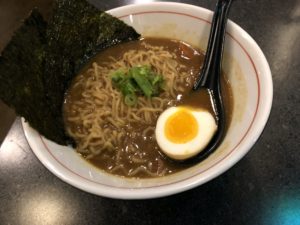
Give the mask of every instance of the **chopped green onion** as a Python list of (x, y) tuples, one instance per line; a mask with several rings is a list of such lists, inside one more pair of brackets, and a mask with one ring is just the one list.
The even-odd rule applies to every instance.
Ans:
[(124, 100), (126, 105), (130, 106), (134, 106), (137, 102), (137, 98), (135, 94), (129, 94), (125, 96)]
[(116, 71), (111, 75), (111, 78), (114, 83), (118, 83), (123, 81), (125, 79), (126, 73), (121, 69), (120, 69)]
[(152, 85), (155, 85), (162, 82), (163, 81), (163, 77), (161, 75), (157, 75), (153, 77), (155, 78), (152, 79)]
[(134, 94), (137, 90), (137, 88), (136, 88), (134, 83), (129, 79), (127, 79), (119, 85), (121, 86), (120, 88), (123, 95), (125, 96), (129, 94)]
[(130, 72), (133, 78), (142, 91), (146, 97), (151, 97), (151, 96), (153, 92), (151, 83), (149, 81), (144, 73), (140, 73), (141, 71), (145, 72), (139, 68), (141, 67), (135, 67), (131, 69)]
[(164, 90), (165, 83), (162, 75), (158, 75), (152, 70), (150, 66), (145, 65), (143, 66), (138, 66), (130, 68), (127, 72), (122, 69), (117, 70), (111, 74), (111, 79), (115, 87), (120, 90), (124, 97), (125, 104), (132, 106), (137, 103), (137, 95), (143, 95), (149, 98), (153, 96), (159, 95), (160, 92)]

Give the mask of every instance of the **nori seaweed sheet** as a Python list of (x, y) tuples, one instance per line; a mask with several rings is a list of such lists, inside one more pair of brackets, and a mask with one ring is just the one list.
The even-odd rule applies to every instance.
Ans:
[(47, 138), (59, 144), (68, 144), (73, 142), (65, 133), (63, 120), (62, 105), (63, 107), (64, 96), (70, 82), (78, 72), (83, 65), (94, 55), (98, 52), (106, 48), (121, 42), (139, 39), (139, 35), (135, 30), (116, 18), (96, 9), (84, 0), (57, 0), (53, 15), (48, 24), (43, 19), (37, 10), (33, 10), (30, 16), (25, 20), (23, 24), (14, 35), (10, 42), (3, 51), (0, 57), (0, 97), (6, 104), (15, 109), (17, 114), (24, 117), (30, 124), (34, 128)]
[(33, 10), (30, 16), (26, 19), (24, 23), (14, 35), (9, 43), (4, 49), (0, 58), (0, 97), (7, 105), (15, 109), (16, 113), (22, 116), (28, 121), (29, 121), (31, 126), (39, 131), (43, 135), (56, 142), (62, 144), (66, 142), (67, 138), (65, 135), (64, 129), (61, 129), (61, 125), (56, 122), (56, 119), (49, 109), (46, 99), (46, 89), (43, 83), (45, 55), (45, 47), (47, 42), (46, 37), (46, 27), (47, 25), (40, 14), (35, 10)]

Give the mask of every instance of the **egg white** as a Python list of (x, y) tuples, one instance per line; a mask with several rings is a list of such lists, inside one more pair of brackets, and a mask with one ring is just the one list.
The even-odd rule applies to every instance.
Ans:
[[(182, 160), (187, 159), (194, 156), (203, 150), (208, 144), (217, 130), (217, 126), (213, 115), (207, 111), (201, 110), (202, 109), (196, 110), (184, 107), (170, 107), (161, 114), (158, 119), (155, 132), (156, 139), (159, 146), (164, 153), (171, 158), (177, 160)], [(172, 142), (166, 137), (165, 132), (165, 126), (168, 118), (182, 108), (184, 108), (192, 114), (196, 120), (198, 124), (199, 129), (196, 136), (191, 140), (185, 143), (181, 144), (176, 143)]]

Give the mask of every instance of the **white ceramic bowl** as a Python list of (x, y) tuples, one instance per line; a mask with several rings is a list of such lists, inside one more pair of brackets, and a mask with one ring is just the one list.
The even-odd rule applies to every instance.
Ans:
[[(102, 196), (124, 199), (144, 199), (169, 195), (187, 190), (205, 183), (229, 169), (249, 151), (260, 135), (267, 121), (271, 108), (273, 91), (271, 74), (268, 63), (263, 53), (256, 43), (246, 32), (230, 20), (227, 29), (223, 68), (231, 83), (234, 97), (234, 111), (230, 127), (223, 142), (216, 152), (204, 161), (190, 168), (176, 174), (160, 178), (148, 179), (133, 179), (123, 178), (107, 174), (95, 168), (86, 162), (69, 147), (60, 146), (42, 137), (26, 123), (23, 120), (25, 134), (32, 149), (41, 162), (54, 174), (66, 182), (82, 190)], [(165, 37), (179, 39), (205, 50), (211, 24), (212, 12), (206, 9), (191, 5), (176, 3), (146, 3), (148, 4), (130, 5), (107, 11), (135, 28), (138, 32), (145, 36)]]

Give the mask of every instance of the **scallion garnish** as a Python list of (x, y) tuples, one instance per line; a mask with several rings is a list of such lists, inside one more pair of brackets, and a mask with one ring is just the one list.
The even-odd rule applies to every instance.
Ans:
[(137, 98), (139, 95), (143, 95), (149, 98), (156, 96), (164, 89), (164, 80), (162, 75), (157, 74), (148, 66), (138, 66), (130, 68), (127, 72), (121, 68), (111, 74), (111, 79), (115, 87), (120, 90), (124, 97), (124, 101), (126, 105), (131, 106), (135, 105), (137, 102)]

